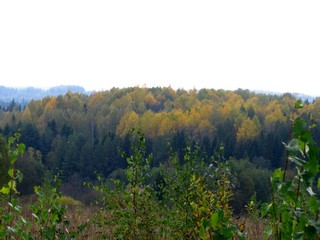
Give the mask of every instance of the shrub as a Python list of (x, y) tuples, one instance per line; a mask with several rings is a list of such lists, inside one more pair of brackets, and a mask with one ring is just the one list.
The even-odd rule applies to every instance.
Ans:
[[(320, 239), (320, 223), (319, 218), (320, 202), (316, 193), (320, 187), (319, 170), (319, 148), (311, 135), (310, 130), (314, 125), (309, 126), (302, 118), (298, 117), (293, 121), (292, 132), (292, 139), (285, 146), (287, 153), (285, 168), (275, 170), (271, 178), (273, 192), (271, 202), (263, 204), (262, 209), (262, 215), (268, 217), (269, 223), (265, 231), (265, 238), (268, 239), (271, 237), (276, 240), (285, 239)], [(291, 177), (287, 176), (291, 164), (294, 168), (293, 171), (294, 175)], [(297, 101), (296, 108), (302, 108), (302, 101)]]

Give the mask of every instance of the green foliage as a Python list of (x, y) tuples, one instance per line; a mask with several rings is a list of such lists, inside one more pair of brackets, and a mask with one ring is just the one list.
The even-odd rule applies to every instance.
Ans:
[(231, 220), (232, 209), (229, 203), (232, 197), (232, 176), (229, 165), (226, 163), (213, 161), (210, 165), (205, 165), (204, 159), (200, 157), (200, 149), (197, 145), (186, 147), (182, 159), (178, 159), (178, 154), (174, 154), (166, 166), (162, 165), (159, 169), (155, 185), (148, 184), (150, 177), (149, 165), (151, 161), (151, 156), (146, 156), (146, 142), (141, 130), (133, 131), (131, 142), (131, 155), (126, 157), (129, 166), (126, 170), (127, 186), (119, 180), (114, 180), (110, 183), (98, 176), (98, 185), (87, 184), (99, 194), (98, 203), (101, 207), (95, 219), (96, 224), (102, 228), (108, 227), (109, 231), (104, 233), (104, 237), (114, 239), (231, 239), (236, 236), (242, 239), (246, 236), (239, 232)]
[(131, 155), (127, 156), (122, 152), (122, 156), (126, 158), (128, 165), (126, 170), (126, 174), (128, 185), (126, 186), (118, 180), (112, 180), (112, 186), (98, 175), (98, 185), (87, 184), (99, 193), (99, 199), (97, 203), (102, 207), (97, 216), (95, 223), (101, 227), (106, 225), (110, 227), (111, 232), (105, 233), (105, 237), (120, 239), (155, 239), (158, 219), (159, 210), (154, 191), (148, 183), (147, 185), (148, 176), (152, 155), (146, 156), (146, 139), (140, 130), (133, 130), (132, 134), (130, 151)]
[[(265, 238), (282, 239), (320, 239), (320, 223), (319, 218), (320, 202), (316, 194), (318, 190), (316, 185), (319, 181), (319, 148), (310, 133), (310, 129), (305, 121), (298, 116), (294, 121), (292, 130), (293, 132), (293, 137), (288, 144), (285, 144), (287, 152), (286, 164), (285, 169), (276, 169), (271, 178), (273, 193), (271, 202), (263, 204), (261, 211), (262, 215), (268, 217), (269, 223), (265, 231)], [(290, 164), (294, 166), (294, 173), (293, 177), (287, 176)], [(301, 100), (295, 104), (296, 109), (302, 107)]]
[(41, 239), (75, 239), (81, 232), (85, 228), (86, 223), (82, 224), (77, 231), (71, 231), (68, 229), (70, 225), (70, 221), (66, 217), (66, 205), (63, 203), (64, 199), (58, 189), (61, 183), (57, 176), (52, 176), (52, 174), (48, 172), (45, 176), (42, 186), (36, 186), (34, 189), (37, 196), (37, 200), (36, 203), (31, 205), (30, 207), (34, 221), (39, 232), (39, 235), (34, 237)]
[(265, 202), (270, 200), (270, 187), (271, 189), (270, 179), (272, 172), (264, 168), (258, 167), (247, 159), (236, 159), (232, 158), (229, 161), (232, 172), (235, 176), (236, 180), (234, 181), (235, 185), (234, 194), (234, 200), (232, 201), (232, 205), (237, 213), (240, 213), (248, 202), (254, 193), (259, 201)]
[(45, 168), (42, 162), (42, 157), (41, 152), (30, 147), (29, 147), (20, 159), (16, 162), (16, 166), (24, 175), (29, 177), (24, 178), (22, 182), (17, 183), (17, 188), (21, 195), (32, 194), (34, 191), (34, 186), (42, 184), (41, 183), (44, 175), (45, 169)]
[(10, 169), (10, 162), (8, 158), (7, 142), (5, 137), (1, 136), (0, 137), (0, 190), (9, 180), (9, 175), (7, 174), (9, 169)]
[(235, 225), (231, 222), (232, 209), (229, 204), (232, 197), (232, 182), (233, 178), (228, 164), (223, 162), (223, 147), (220, 152), (216, 152), (217, 161), (212, 161), (209, 165), (205, 164), (204, 158), (201, 157), (201, 152), (199, 146), (195, 144), (192, 148), (188, 144), (184, 151), (183, 159), (179, 161), (178, 154), (174, 155), (168, 165), (169, 167), (162, 166), (162, 178), (164, 181), (162, 188), (162, 204), (167, 209), (166, 224), (169, 228), (168, 235), (169, 239), (231, 239), (236, 235), (240, 238), (244, 237), (237, 229)]
[[(7, 145), (7, 154), (10, 165), (8, 172), (8, 183), (3, 186), (0, 192), (6, 203), (5, 206), (0, 206), (0, 238), (11, 239), (35, 239), (39, 237), (42, 239), (54, 239), (57, 237), (60, 239), (69, 239), (76, 236), (76, 233), (70, 233), (65, 227), (70, 223), (64, 219), (65, 209), (60, 200), (61, 194), (57, 192), (57, 188), (51, 186), (46, 178), (42, 187), (35, 187), (35, 192), (38, 196), (37, 203), (30, 207), (33, 212), (32, 214), (39, 230), (39, 236), (34, 236), (35, 234), (31, 232), (31, 225), (29, 221), (22, 216), (22, 208), (18, 205), (19, 200), (17, 196), (17, 182), (21, 182), (23, 176), (19, 169), (16, 169), (15, 165), (18, 160), (25, 153), (25, 145), (18, 142), (20, 135), (15, 133), (14, 137), (9, 137)], [(58, 182), (55, 178), (54, 183)], [(60, 225), (65, 226), (62, 229)]]
[(17, 143), (21, 135), (17, 134), (16, 133), (14, 137), (9, 137), (7, 147), (8, 154), (8, 158), (10, 163), (10, 167), (7, 173), (8, 173), (9, 177), (9, 181), (5, 186), (4, 185), (0, 191), (0, 193), (11, 196), (18, 193), (17, 188), (17, 181), (21, 183), (23, 176), (19, 169), (16, 169), (15, 166), (16, 161), (24, 154), (25, 149), (25, 145), (22, 143)]
[[(257, 201), (257, 197), (255, 192), (251, 197), (247, 204), (244, 206), (246, 214), (244, 220), (240, 225), (239, 227), (242, 232), (248, 231), (248, 236), (249, 234), (249, 230), (251, 236), (255, 236), (255, 238), (258, 238), (258, 236), (263, 236), (261, 231), (261, 227), (260, 225), (264, 223), (264, 220), (261, 213), (261, 203)], [(249, 224), (252, 223), (254, 224)]]
[(260, 205), (259, 201), (258, 203), (257, 200), (256, 193), (254, 193), (251, 197), (249, 202), (245, 205), (245, 209), (247, 214), (250, 219), (257, 222), (261, 220)]
[(22, 216), (21, 217), (22, 209), (20, 205), (19, 206), (19, 202), (18, 198), (12, 198), (10, 202), (7, 202), (7, 205), (3, 207), (0, 207), (0, 239), (33, 239), (30, 234), (31, 230), (31, 226), (27, 219)]
[(194, 176), (192, 180), (192, 186), (191, 184), (192, 193), (195, 197), (195, 201), (190, 203), (192, 207), (192, 213), (194, 217), (194, 226), (195, 234), (190, 239), (231, 239), (237, 235), (240, 239), (244, 239), (245, 235), (241, 233), (231, 221), (232, 211), (229, 203), (232, 196), (231, 184), (228, 177), (228, 173), (221, 173), (221, 175), (215, 177), (220, 178), (217, 182), (216, 191), (210, 191), (204, 181), (203, 177), (197, 178)]
[[(173, 166), (171, 175), (163, 176), (166, 184), (165, 194), (166, 205), (171, 207), (168, 216), (173, 233), (176, 234), (176, 238), (190, 238), (194, 237), (195, 233), (194, 225), (195, 221), (193, 214), (192, 215), (193, 209), (191, 203), (195, 201), (195, 195), (193, 195), (191, 186), (194, 177), (199, 178), (204, 171), (204, 162), (200, 159), (199, 148), (193, 149), (189, 145), (184, 149), (183, 158), (179, 159), (177, 154), (174, 155), (171, 160), (171, 165)], [(168, 170), (164, 172), (169, 172)]]
[(30, 229), (30, 226), (26, 219), (24, 219), (21, 215), (22, 210), (18, 203), (20, 201), (17, 197), (18, 192), (17, 189), (17, 182), (21, 182), (23, 177), (22, 173), (17, 169), (15, 168), (15, 164), (18, 159), (24, 154), (25, 146), (24, 144), (18, 142), (20, 137), (19, 133), (14, 135), (15, 136), (9, 138), (6, 145), (7, 147), (6, 152), (2, 150), (2, 157), (6, 156), (8, 157), (9, 167), (7, 174), (8, 174), (8, 182), (4, 184), (0, 191), (0, 197), (4, 200), (5, 204), (0, 204), (0, 238), (5, 238), (9, 239), (19, 237), (22, 239), (28, 239), (28, 233)]

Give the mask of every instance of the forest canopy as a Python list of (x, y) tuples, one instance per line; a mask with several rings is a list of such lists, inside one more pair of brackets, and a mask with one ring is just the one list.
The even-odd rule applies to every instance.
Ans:
[[(241, 89), (234, 91), (217, 90), (211, 89), (191, 90), (187, 91), (182, 89), (175, 90), (169, 87), (147, 88), (133, 87), (121, 89), (115, 88), (107, 91), (95, 92), (90, 95), (70, 92), (64, 95), (46, 97), (40, 100), (32, 101), (23, 109), (13, 108), (8, 111), (0, 110), (0, 134), (7, 136), (13, 135), (16, 131), (21, 133), (21, 142), (25, 143), (28, 150), (26, 155), (27, 163), (21, 163), (21, 169), (31, 173), (36, 176), (25, 185), (38, 184), (37, 177), (41, 178), (41, 173), (45, 167), (55, 172), (62, 172), (62, 176), (65, 182), (76, 177), (82, 179), (93, 179), (96, 172), (106, 177), (111, 174), (115, 174), (127, 166), (126, 161), (120, 156), (119, 151), (129, 152), (130, 146), (129, 142), (131, 128), (139, 128), (145, 134), (147, 141), (147, 152), (153, 154), (152, 167), (157, 167), (160, 163), (164, 163), (170, 158), (170, 151), (174, 151), (183, 159), (183, 150), (187, 144), (198, 144), (205, 159), (209, 161), (223, 145), (225, 159), (233, 159), (231, 163), (238, 172), (238, 177), (247, 184), (252, 184), (250, 193), (257, 192), (258, 186), (254, 186), (259, 171), (275, 169), (283, 164), (285, 151), (282, 143), (287, 142), (290, 137), (291, 121), (295, 116), (294, 105), (297, 99), (291, 94), (276, 95), (260, 94)], [(320, 120), (320, 99), (316, 99), (312, 102), (306, 101), (301, 113), (303, 118), (318, 125)], [(319, 127), (314, 127), (312, 131), (315, 141), (320, 142)], [(256, 170), (257, 174), (248, 178), (248, 167)], [(33, 187), (25, 186), (26, 192)], [(267, 172), (262, 174), (268, 179)]]

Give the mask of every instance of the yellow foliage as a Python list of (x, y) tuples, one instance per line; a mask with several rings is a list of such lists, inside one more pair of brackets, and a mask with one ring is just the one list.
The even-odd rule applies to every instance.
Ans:
[(185, 130), (187, 128), (188, 124), (188, 118), (185, 112), (182, 111), (182, 109), (175, 109), (171, 112), (170, 117), (174, 122), (176, 131), (177, 130)]
[(238, 143), (240, 141), (245, 141), (253, 139), (259, 135), (261, 130), (261, 125), (257, 117), (252, 118), (254, 119), (247, 118), (243, 121), (241, 126), (238, 130), (236, 135)]
[(27, 123), (25, 122), (31, 123), (32, 121), (32, 117), (31, 112), (28, 106), (24, 109), (24, 110), (21, 116), (21, 118), (22, 122)]
[(57, 104), (57, 100), (56, 97), (50, 97), (50, 99), (46, 105), (44, 111), (45, 112), (53, 110), (55, 107), (56, 109)]
[(96, 105), (101, 105), (105, 98), (103, 94), (103, 93), (98, 92), (98, 93), (93, 94), (90, 98), (90, 100), (88, 104), (89, 109), (90, 108), (92, 108)]
[(133, 128), (135, 128), (139, 127), (139, 115), (133, 111), (127, 113), (121, 118), (120, 122), (117, 127), (116, 132), (118, 136), (123, 137)]
[(155, 106), (157, 104), (157, 100), (156, 100), (151, 92), (148, 92), (144, 99), (145, 104), (148, 106)]
[(169, 118), (167, 114), (163, 113), (161, 113), (161, 115), (165, 115), (161, 118), (161, 120), (158, 132), (161, 136), (169, 134), (173, 132), (174, 128), (174, 122)]
[(287, 119), (287, 117), (283, 111), (282, 112), (281, 106), (278, 102), (274, 101), (273, 101), (269, 103), (265, 110), (267, 114), (265, 118), (265, 125), (267, 129), (272, 129), (274, 125), (277, 121), (281, 122), (285, 122)]
[(141, 128), (144, 133), (147, 137), (153, 138), (153, 137), (157, 136), (157, 130), (159, 125), (159, 117), (157, 117), (151, 110), (147, 110), (142, 116), (140, 120)]
[(220, 111), (225, 118), (235, 118), (238, 114), (242, 105), (244, 104), (244, 100), (238, 95), (231, 92), (231, 93), (228, 94), (228, 99), (220, 109)]

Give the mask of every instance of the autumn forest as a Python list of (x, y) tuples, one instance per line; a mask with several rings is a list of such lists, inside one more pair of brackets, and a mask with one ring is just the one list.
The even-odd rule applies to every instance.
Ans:
[[(255, 194), (257, 202), (271, 201), (270, 178), (274, 170), (280, 167), (284, 167), (286, 156), (285, 146), (292, 137), (292, 122), (298, 115), (307, 122), (316, 125), (310, 131), (315, 142), (320, 142), (320, 99), (303, 101), (304, 107), (298, 110), (293, 107), (298, 99), (289, 93), (278, 95), (256, 93), (241, 89), (233, 91), (206, 89), (188, 91), (181, 89), (175, 90), (170, 87), (152, 88), (133, 87), (121, 89), (114, 88), (110, 90), (88, 94), (68, 92), (67, 94), (30, 101), (22, 110), (15, 105), (8, 109), (0, 109), (0, 135), (5, 136), (12, 136), (16, 133), (22, 134), (19, 140), (27, 146), (22, 158), (17, 161), (16, 165), (26, 177), (17, 186), (19, 192), (23, 195), (33, 194), (35, 185), (40, 185), (47, 170), (54, 174), (59, 174), (62, 181), (61, 190), (65, 194), (88, 205), (96, 196), (82, 183), (95, 184), (97, 176), (127, 181), (125, 169), (131, 166), (123, 155), (128, 156), (132, 153), (132, 129), (139, 129), (145, 138), (146, 155), (153, 155), (150, 164), (150, 183), (160, 183), (163, 166), (170, 172), (172, 156), (176, 156), (179, 162), (186, 162), (186, 149), (197, 150), (200, 157), (208, 167), (212, 161), (228, 162), (235, 183), (232, 187), (233, 195), (230, 202), (235, 214), (242, 214), (246, 205)], [(0, 184), (7, 180), (1, 175)]]

